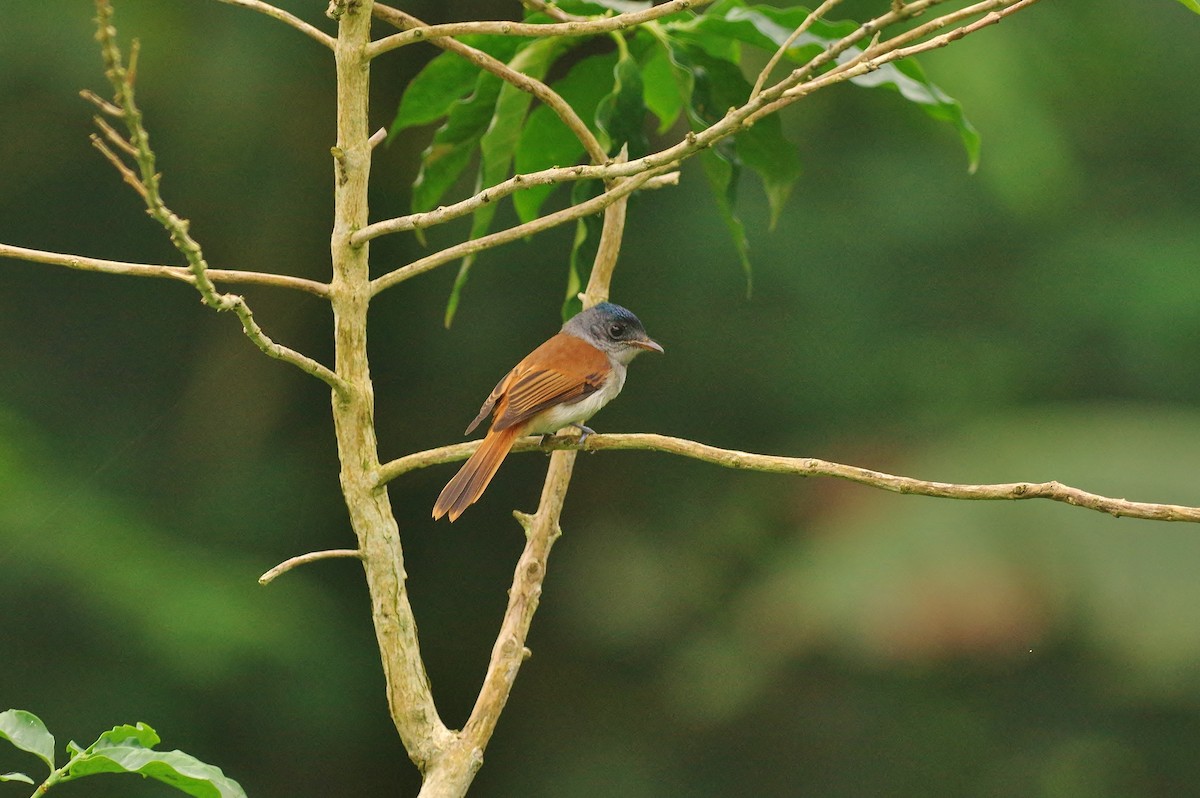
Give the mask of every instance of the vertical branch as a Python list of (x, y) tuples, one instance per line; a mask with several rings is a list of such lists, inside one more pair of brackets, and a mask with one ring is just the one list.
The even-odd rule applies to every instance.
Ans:
[(336, 370), (348, 390), (333, 396), (332, 407), (341, 468), (340, 482), (361, 553), (372, 605), (372, 616), (381, 655), (391, 717), (410, 756), (423, 772), (452, 736), (438, 716), (420, 653), (415, 621), (407, 594), (403, 555), (398, 530), (386, 488), (377, 486), (379, 465), (374, 422), (374, 397), (367, 356), (366, 326), (370, 294), (368, 244), (354, 245), (350, 236), (367, 223), (371, 148), (368, 127), (369, 61), (365, 53), (370, 39), (372, 0), (359, 0), (351, 3), (331, 4), (330, 11), (339, 20), (335, 52), (337, 83), (337, 141), (331, 151), (334, 158), (335, 219), (331, 238), (332, 276), (330, 296), (334, 317)]

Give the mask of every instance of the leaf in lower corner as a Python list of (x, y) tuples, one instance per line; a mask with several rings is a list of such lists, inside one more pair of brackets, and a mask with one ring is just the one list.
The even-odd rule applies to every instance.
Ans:
[[(45, 762), (51, 771), (55, 770), (54, 758), (55, 741), (53, 737), (46, 728), (43, 722), (35, 715), (24, 710), (10, 709), (0, 714), (0, 738), (7, 740), (19, 749), (36, 755)], [(8, 774), (18, 776), (23, 774)]]
[(158, 737), (150, 727), (140, 723), (135, 726), (119, 726), (101, 736), (79, 759), (72, 763), (63, 780), (66, 781), (100, 773), (129, 772), (156, 779), (196, 798), (245, 798), (245, 792), (237, 782), (225, 776), (221, 769), (178, 750), (165, 752), (153, 750), (152, 746), (158, 742)]

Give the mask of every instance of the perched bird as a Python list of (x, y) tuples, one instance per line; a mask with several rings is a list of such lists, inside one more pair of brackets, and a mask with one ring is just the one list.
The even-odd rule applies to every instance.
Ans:
[(642, 351), (664, 352), (662, 346), (648, 337), (640, 320), (626, 308), (605, 302), (577, 314), (555, 335), (524, 358), (497, 385), (465, 432), (469, 435), (489, 414), (495, 414), (489, 431), (478, 448), (440, 493), (431, 513), (435, 520), (447, 515), (452, 523), (482, 494), (518, 437), (530, 434), (551, 434), (570, 425), (581, 430), (581, 441), (593, 431), (582, 425), (624, 388), (627, 364)]

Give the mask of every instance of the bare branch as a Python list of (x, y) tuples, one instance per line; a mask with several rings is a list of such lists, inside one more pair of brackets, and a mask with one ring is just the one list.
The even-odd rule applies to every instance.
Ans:
[(356, 549), (337, 549), (312, 552), (292, 557), (275, 566), (260, 576), (258, 581), (262, 585), (267, 585), (281, 575), (299, 566), (325, 559), (342, 558), (348, 558), (363, 559), (360, 551)]
[[(79, 270), (131, 276), (168, 278), (195, 285), (195, 277), (188, 267), (130, 263), (26, 248), (0, 243), (0, 256), (23, 261), (53, 265)], [(329, 286), (325, 283), (284, 275), (247, 271), (209, 269), (206, 274), (215, 281), (233, 283), (253, 284), (298, 290), (321, 297), (328, 297)]]
[[(430, 42), (440, 48), (457, 54), (479, 67), (493, 74), (524, 92), (531, 94), (552, 109), (573, 134), (578, 138), (593, 163), (603, 163), (609, 158), (607, 153), (595, 136), (571, 106), (556, 92), (542, 81), (517, 71), (492, 56), (449, 37), (434, 38)], [(400, 10), (376, 3), (374, 7), (374, 15), (400, 28), (413, 29), (425, 26), (419, 19)]]
[(420, 41), (474, 34), (484, 34), (527, 37), (573, 36), (588, 36), (622, 30), (689, 9), (698, 9), (710, 4), (715, 0), (671, 0), (646, 10), (586, 20), (544, 24), (496, 21), (450, 23), (416, 28), (380, 39), (372, 43), (368, 50), (369, 57), (373, 58), (397, 48)]
[[(1150, 520), (1200, 523), (1200, 507), (1130, 501), (1098, 495), (1054, 481), (987, 484), (963, 484), (922, 480), (819, 459), (758, 454), (720, 448), (689, 440), (656, 434), (589, 434), (582, 446), (575, 436), (553, 437), (542, 446), (540, 437), (529, 437), (517, 440), (513, 452), (576, 449), (587, 451), (622, 450), (651, 450), (687, 457), (727, 468), (810, 477), (833, 477), (897, 493), (965, 500), (1003, 501), (1008, 500), (1045, 499), (1102, 512), (1113, 516)], [(384, 464), (380, 472), (381, 484), (417, 468), (466, 459), (479, 444), (473, 441), (412, 454)]]
[(511, 228), (474, 239), (469, 240), (419, 259), (372, 280), (372, 296), (403, 281), (463, 256), (514, 241), (590, 214), (598, 212), (631, 193), (652, 178), (670, 169), (673, 164), (643, 172), (598, 196), (584, 202)]
[(129, 68), (125, 67), (112, 22), (113, 11), (109, 0), (96, 0), (97, 16), (97, 37), (105, 63), (105, 73), (114, 91), (114, 106), (118, 107), (129, 133), (128, 143), (136, 154), (137, 174), (131, 169), (97, 136), (92, 136), (92, 142), (144, 199), (149, 214), (167, 231), (172, 243), (188, 262), (193, 284), (206, 305), (218, 311), (232, 311), (240, 320), (245, 334), (264, 354), (288, 363), (325, 382), (339, 394), (344, 394), (347, 385), (332, 370), (309, 357), (273, 341), (259, 326), (244, 298), (240, 295), (219, 293), (213, 283), (200, 245), (188, 232), (189, 222), (176, 215), (164, 202), (159, 192), (160, 176), (156, 170), (156, 157), (149, 143), (149, 136), (141, 121), (142, 115), (135, 102), (133, 82), (137, 48), (133, 47)]
[(334, 48), (334, 38), (288, 12), (260, 0), (218, 0), (224, 3), (260, 12), (286, 24), (311, 38), (331, 50)]
[(530, 9), (544, 13), (553, 18), (561, 22), (576, 21), (586, 21), (588, 17), (568, 13), (562, 10), (555, 5), (541, 0), (522, 0), (522, 5)]

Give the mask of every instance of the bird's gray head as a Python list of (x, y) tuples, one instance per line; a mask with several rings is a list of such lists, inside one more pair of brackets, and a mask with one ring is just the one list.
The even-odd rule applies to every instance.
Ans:
[(626, 308), (604, 301), (576, 315), (563, 326), (562, 332), (584, 340), (605, 352), (618, 362), (626, 364), (642, 351), (663, 352), (663, 347), (649, 337), (639, 319)]

